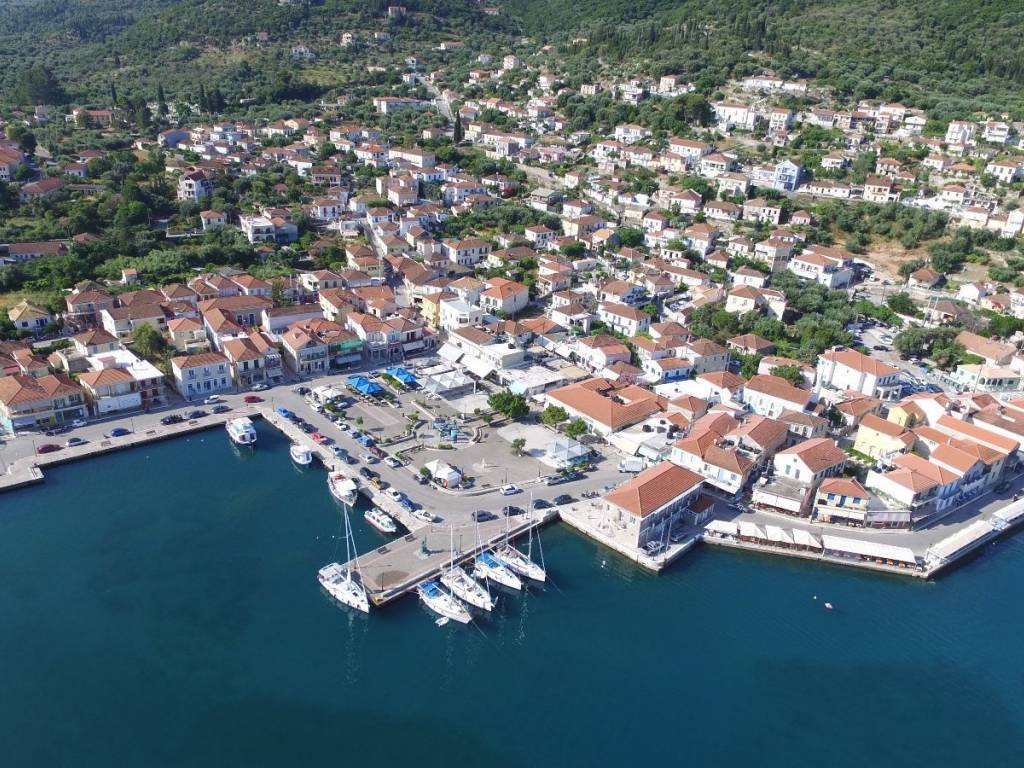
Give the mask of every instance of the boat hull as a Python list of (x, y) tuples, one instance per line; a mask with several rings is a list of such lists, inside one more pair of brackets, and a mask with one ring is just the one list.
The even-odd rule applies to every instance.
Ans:
[(394, 534), (398, 532), (397, 525), (388, 518), (381, 518), (373, 514), (369, 510), (363, 515), (366, 522), (379, 532), (386, 534)]
[(445, 618), (464, 624), (469, 623), (472, 618), (468, 611), (455, 598), (442, 592), (438, 595), (430, 595), (421, 588), (417, 588), (423, 603), (432, 611)]
[(449, 573), (442, 576), (441, 581), (455, 596), (472, 606), (490, 612), (493, 608), (493, 602), (487, 592), (467, 574), (463, 571), (461, 576), (456, 572), (455, 574)]
[(330, 597), (346, 606), (365, 613), (369, 613), (369, 601), (363, 588), (352, 578), (351, 574), (339, 574), (325, 575), (323, 571), (318, 575), (318, 581)]
[(484, 563), (478, 559), (475, 568), (475, 572), (478, 578), (485, 578), (509, 589), (518, 590), (522, 590), (522, 583), (516, 574), (501, 566), (495, 566)]

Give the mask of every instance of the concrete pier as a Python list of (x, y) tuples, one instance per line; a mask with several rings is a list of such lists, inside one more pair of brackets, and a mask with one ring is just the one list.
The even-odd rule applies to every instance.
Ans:
[(484, 522), (477, 525), (456, 527), (452, 530), (443, 526), (425, 526), (416, 532), (387, 543), (354, 559), (351, 564), (353, 568), (357, 566), (370, 599), (377, 606), (383, 605), (415, 588), (422, 581), (440, 576), (451, 563), (453, 553), (451, 542), (454, 535), (454, 557), (457, 564), (465, 563), (484, 550), (526, 533), (556, 517), (552, 510), (544, 510), (537, 513), (524, 515), (510, 520), (501, 519)]

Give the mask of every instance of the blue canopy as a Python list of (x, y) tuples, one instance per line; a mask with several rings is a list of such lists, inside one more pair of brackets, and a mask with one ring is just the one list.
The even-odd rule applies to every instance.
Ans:
[(403, 367), (393, 367), (386, 369), (386, 373), (404, 384), (409, 384), (417, 382), (417, 377)]
[(362, 394), (371, 395), (379, 394), (383, 391), (382, 387), (363, 376), (359, 375), (353, 375), (348, 377), (348, 384)]

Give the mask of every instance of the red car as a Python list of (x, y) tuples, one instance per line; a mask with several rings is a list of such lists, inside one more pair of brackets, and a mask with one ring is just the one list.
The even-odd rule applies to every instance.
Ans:
[(256, 403), (263, 402), (263, 398), (257, 395), (251, 394), (244, 397), (244, 402), (251, 404)]
[(61, 446), (56, 444), (41, 444), (37, 449), (37, 453), (44, 454), (59, 451), (61, 448)]
[(312, 439), (319, 444), (323, 445), (332, 442), (332, 440), (330, 437), (326, 436), (319, 432), (315, 432), (311, 434)]

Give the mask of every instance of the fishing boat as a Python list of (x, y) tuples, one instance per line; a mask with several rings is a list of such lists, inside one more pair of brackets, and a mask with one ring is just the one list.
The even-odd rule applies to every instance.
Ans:
[(369, 602), (364, 589), (361, 585), (353, 576), (352, 572), (347, 570), (337, 562), (326, 565), (318, 571), (318, 580), (330, 596), (346, 606), (359, 610), (365, 613), (369, 613)]
[(246, 417), (239, 417), (226, 422), (225, 428), (232, 442), (237, 445), (250, 446), (254, 445), (257, 439), (257, 434), (252, 421)]
[(498, 584), (517, 590), (522, 589), (522, 583), (518, 576), (508, 568), (490, 552), (482, 552), (475, 560), (475, 575), (479, 578), (485, 578)]
[[(345, 605), (365, 613), (369, 613), (369, 602), (361, 581), (357, 576), (359, 568), (355, 544), (347, 509), (343, 513), (344, 536), (346, 544), (346, 564), (342, 565), (334, 561), (319, 570), (317, 579), (330, 596)], [(337, 552), (337, 543), (334, 550)]]
[(382, 510), (376, 507), (370, 507), (364, 513), (364, 519), (379, 532), (387, 534), (393, 534), (398, 532), (398, 528), (396, 523), (391, 516)]
[(339, 472), (329, 473), (327, 480), (331, 494), (346, 506), (351, 507), (355, 505), (358, 495), (358, 486), (355, 481), (342, 473)]
[(428, 580), (417, 586), (417, 591), (421, 599), (427, 607), (442, 617), (465, 624), (471, 620), (471, 616), (467, 609), (454, 597), (443, 590), (436, 580)]
[(494, 605), (493, 600), (486, 590), (461, 567), (454, 567), (441, 576), (441, 581), (454, 595), (470, 605), (488, 611), (492, 610)]
[(545, 569), (536, 563), (510, 544), (506, 544), (493, 552), (499, 560), (510, 569), (519, 575), (541, 582), (545, 581), (546, 577)]
[(291, 458), (295, 464), (302, 467), (309, 466), (313, 460), (313, 455), (309, 448), (294, 442), (289, 449)]

